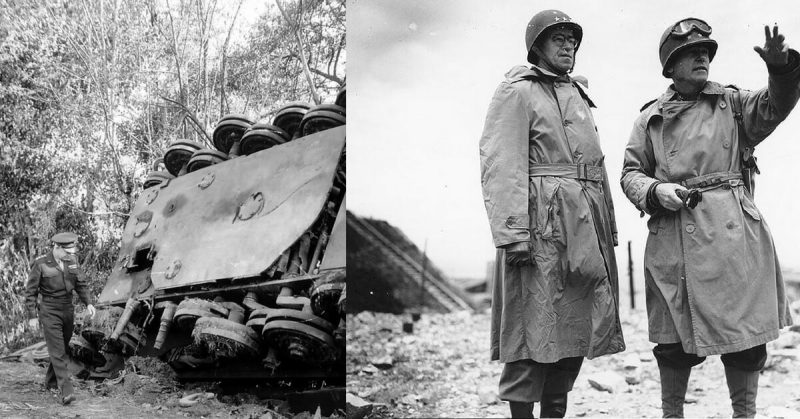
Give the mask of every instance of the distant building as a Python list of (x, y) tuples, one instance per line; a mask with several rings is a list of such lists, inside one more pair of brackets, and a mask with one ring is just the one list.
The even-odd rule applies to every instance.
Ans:
[(430, 260), (397, 228), (382, 220), (358, 217), (348, 210), (347, 215), (347, 308), (349, 312), (372, 311), (397, 313), (410, 312), (449, 312), (476, 308), (475, 304), (467, 294), (452, 284)]

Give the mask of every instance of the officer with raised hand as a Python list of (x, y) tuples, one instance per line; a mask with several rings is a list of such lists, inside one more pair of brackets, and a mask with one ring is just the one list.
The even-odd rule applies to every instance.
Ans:
[[(792, 324), (782, 277), (769, 228), (754, 203), (747, 172), (753, 147), (765, 139), (788, 115), (800, 97), (800, 54), (786, 46), (777, 26), (765, 28), (765, 45), (755, 49), (768, 69), (768, 86), (757, 91), (745, 91), (708, 81), (709, 67), (717, 51), (717, 42), (709, 38), (713, 29), (702, 19), (687, 18), (667, 27), (660, 40), (659, 52), (663, 76), (673, 81), (665, 93), (645, 106), (636, 121), (626, 149), (621, 182), (624, 192), (637, 208), (651, 215), (647, 223), (649, 231), (644, 260), (650, 341), (657, 344), (653, 351), (660, 370), (663, 417), (681, 417), (691, 368), (704, 361), (706, 356), (721, 354), (735, 418), (755, 416), (759, 373), (766, 361), (766, 343), (777, 338), (781, 328)], [(690, 205), (680, 196), (688, 189), (703, 196)]]
[(504, 363), (499, 388), (500, 399), (509, 401), (512, 417), (533, 417), (534, 402), (541, 402), (541, 417), (564, 417), (567, 407), (567, 393), (571, 391), (584, 359), (623, 351), (625, 347), (618, 314), (618, 280), (614, 249), (616, 242), (616, 226), (604, 159), (591, 109), (595, 105), (589, 96), (586, 79), (570, 76), (583, 36), (583, 28), (560, 10), (545, 10), (532, 17), (525, 34), (527, 59), (531, 67), (519, 66), (512, 68), (495, 92), (489, 107), (480, 144), (481, 174), (484, 199), (497, 255), (492, 304), (491, 359)]
[(72, 293), (74, 289), (82, 302), (86, 304), (88, 313), (93, 317), (96, 311), (91, 302), (90, 291), (86, 278), (79, 265), (76, 255), (78, 235), (69, 232), (55, 234), (51, 239), (53, 246), (51, 251), (35, 260), (32, 265), (25, 291), (25, 301), (30, 319), (29, 323), (35, 328), (38, 308), (38, 319), (43, 331), (50, 360), (45, 379), (45, 388), (50, 389), (60, 389), (62, 404), (66, 405), (75, 400), (69, 370), (69, 343), (74, 329), (74, 308), (72, 302)]

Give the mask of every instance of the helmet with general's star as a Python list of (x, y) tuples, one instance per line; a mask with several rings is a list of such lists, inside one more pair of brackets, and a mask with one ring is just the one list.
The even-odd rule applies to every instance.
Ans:
[(558, 10), (544, 10), (534, 15), (527, 26), (525, 37), (525, 42), (528, 53), (527, 58), (528, 62), (535, 64), (537, 60), (536, 53), (532, 48), (538, 39), (548, 28), (559, 25), (563, 25), (573, 30), (573, 34), (577, 42), (575, 48), (576, 53), (581, 42), (583, 34), (582, 27), (571, 19), (566, 13)]

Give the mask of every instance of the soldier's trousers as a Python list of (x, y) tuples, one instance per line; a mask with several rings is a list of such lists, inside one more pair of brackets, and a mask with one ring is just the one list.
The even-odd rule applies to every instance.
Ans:
[(504, 368), (500, 376), (499, 393), (499, 399), (506, 401), (523, 402), (528, 403), (541, 401), (543, 394), (562, 394), (571, 391), (582, 365), (583, 357), (572, 357), (562, 359), (554, 363), (541, 363), (528, 359), (524, 359), (504, 364)]
[[(680, 343), (672, 343), (670, 344), (658, 344), (654, 347), (653, 352), (658, 364), (678, 369), (691, 368), (703, 362), (707, 357), (698, 357), (697, 355), (684, 352)], [(764, 367), (767, 357), (766, 344), (762, 344), (745, 350), (737, 352), (722, 354), (721, 359), (722, 363), (727, 367), (731, 367), (745, 371), (760, 371)]]
[(44, 336), (50, 360), (45, 379), (45, 386), (49, 388), (59, 387), (62, 397), (74, 393), (70, 378), (69, 365), (69, 343), (74, 329), (74, 310), (71, 300), (57, 300), (42, 298), (37, 312)]

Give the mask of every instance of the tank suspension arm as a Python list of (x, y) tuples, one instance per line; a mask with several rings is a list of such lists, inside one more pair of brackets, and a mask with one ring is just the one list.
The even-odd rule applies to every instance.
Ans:
[(140, 303), (139, 301), (133, 298), (129, 298), (126, 303), (125, 308), (116, 325), (114, 330), (110, 336), (110, 339), (118, 339), (122, 333), (125, 327), (130, 320), (133, 313), (138, 307)]

